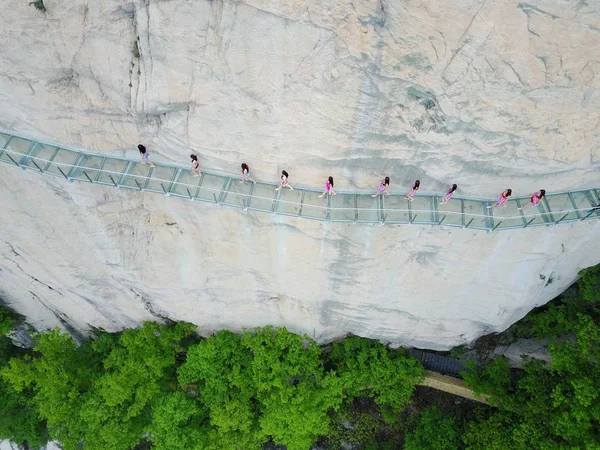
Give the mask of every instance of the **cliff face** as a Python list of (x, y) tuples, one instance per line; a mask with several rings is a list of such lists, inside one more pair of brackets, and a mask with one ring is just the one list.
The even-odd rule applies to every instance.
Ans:
[[(203, 166), (233, 172), (244, 159), (258, 179), (276, 179), (281, 168), (290, 171), (292, 182), (319, 186), (331, 174), (342, 189), (372, 188), (384, 174), (392, 177), (392, 189), (404, 190), (417, 177), (427, 191), (436, 191), (455, 181), (466, 195), (493, 196), (507, 186), (520, 193), (598, 185), (600, 112), (600, 11), (594, 2), (568, 1), (371, 1), (349, 2), (246, 1), (45, 1), (45, 14), (19, 0), (9, 0), (0, 17), (0, 127), (95, 151), (136, 156), (135, 145), (143, 141), (157, 160), (184, 162), (191, 151), (198, 152)], [(268, 324), (284, 325), (323, 341), (350, 332), (405, 344), (446, 348), (507, 327), (532, 307), (544, 303), (573, 281), (578, 269), (600, 261), (595, 247), (600, 227), (587, 223), (496, 233), (400, 226), (339, 225), (257, 215), (148, 194), (64, 182), (0, 165), (0, 286), (8, 302), (40, 328), (60, 323), (82, 332), (96, 325), (113, 331), (156, 316), (193, 321), (204, 331)]]

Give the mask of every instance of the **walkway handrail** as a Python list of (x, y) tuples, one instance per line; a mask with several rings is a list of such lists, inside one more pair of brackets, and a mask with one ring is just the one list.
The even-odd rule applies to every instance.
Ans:
[[(598, 197), (600, 188), (586, 189), (550, 194), (535, 208), (520, 208), (529, 202), (529, 197), (515, 197), (506, 202), (513, 214), (498, 214), (499, 208), (490, 208), (496, 201), (456, 196), (443, 206), (438, 203), (443, 195), (417, 193), (414, 204), (406, 201), (404, 193), (373, 198), (370, 193), (339, 192), (337, 196), (317, 200), (318, 189), (296, 186), (294, 191), (285, 190), (275, 191), (277, 183), (259, 182), (255, 185), (250, 182), (240, 186), (242, 193), (236, 189), (239, 178), (203, 169), (199, 182), (192, 176), (189, 168), (153, 161), (156, 167), (140, 164), (140, 161), (74, 150), (0, 131), (0, 161), (66, 179), (160, 193), (234, 207), (332, 222), (392, 223), (422, 224), (456, 226), (491, 231), (596, 219), (600, 218), (600, 210), (592, 210), (600, 201)], [(119, 169), (105, 168), (109, 165)]]

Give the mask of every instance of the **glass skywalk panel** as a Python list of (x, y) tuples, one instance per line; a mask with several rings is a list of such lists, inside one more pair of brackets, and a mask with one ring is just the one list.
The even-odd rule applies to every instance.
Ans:
[(60, 176), (67, 176), (71, 170), (72, 166), (78, 159), (80, 154), (76, 152), (69, 150), (59, 148), (53, 159), (51, 164), (45, 169), (46, 171), (54, 174)]
[(34, 141), (18, 137), (12, 137), (5, 146), (4, 151), (0, 155), (0, 160), (12, 163), (17, 163), (17, 165), (30, 148)]
[[(356, 222), (371, 223), (381, 222), (380, 211), (381, 213), (380, 200), (378, 197), (373, 198), (371, 194), (346, 194), (349, 196), (356, 197), (356, 203), (358, 214), (355, 216), (354, 210), (345, 212), (348, 214), (352, 211), (352, 215), (356, 217)], [(333, 196), (332, 200), (336, 198)]]
[(104, 157), (93, 155), (84, 155), (78, 162), (76, 167), (71, 171), (70, 176), (71, 178), (90, 182), (94, 182), (99, 173), (96, 169), (101, 169)]
[(524, 209), (521, 212), (523, 216), (523, 226), (526, 227), (534, 225), (546, 224), (547, 222), (544, 218), (544, 214), (546, 211), (542, 209), (538, 206), (531, 206), (530, 197), (516, 199), (517, 203)]
[(437, 203), (438, 215), (438, 223), (453, 226), (463, 226), (462, 215), (461, 199), (455, 198), (451, 198), (447, 203), (443, 204)]
[[(486, 211), (486, 202), (464, 199), (463, 201), (464, 217), (462, 226), (466, 228), (481, 229), (489, 229), (489, 225), (486, 219), (486, 214), (492, 214), (490, 211)], [(498, 221), (494, 219), (494, 226), (498, 224)], [(489, 203), (493, 205), (493, 202)]]
[[(248, 209), (272, 213), (273, 210), (275, 194), (276, 194), (274, 185), (258, 182), (253, 186), (252, 195), (248, 200)], [(239, 180), (234, 178), (232, 182), (240, 185)], [(281, 197), (285, 199), (285, 196)]]
[(409, 202), (405, 195), (398, 195), (383, 196), (383, 203), (384, 207), (383, 211), (385, 223), (410, 223), (412, 205), (409, 205)]
[(434, 223), (434, 217), (435, 213), (433, 204), (437, 202), (437, 198), (433, 196), (416, 196), (409, 206), (409, 215), (410, 223), (417, 224), (430, 224)]
[[(330, 205), (329, 220), (340, 222), (353, 222), (356, 216), (355, 212), (356, 208), (355, 201), (358, 197), (356, 194), (338, 193), (338, 195), (331, 197)], [(374, 198), (371, 198), (373, 206), (373, 208), (377, 208)]]
[(146, 186), (145, 189), (149, 191), (166, 194), (168, 193), (172, 182), (176, 173), (177, 169), (173, 167), (157, 165), (152, 171)]
[(7, 144), (11, 137), (11, 135), (0, 133), (0, 153), (3, 153), (3, 150), (6, 144)]
[(58, 150), (57, 147), (40, 143), (39, 142), (35, 144), (33, 149), (29, 152), (28, 156), (24, 157), (21, 161), (21, 165), (23, 165), (31, 168), (37, 170), (45, 171), (46, 167), (50, 164), (50, 161)]
[(321, 220), (326, 220), (329, 208), (328, 197), (327, 195), (321, 198), (317, 197), (321, 194), (321, 192), (315, 191), (305, 190), (304, 199), (302, 210), (302, 216), (310, 219)]
[(202, 184), (200, 188), (196, 197), (198, 200), (216, 203), (220, 202), (221, 193), (224, 188), (229, 180), (229, 177), (223, 176), (207, 173), (205, 171)]
[[(302, 205), (304, 190), (300, 189), (296, 189), (292, 190), (286, 188), (278, 191), (280, 194), (276, 206), (276, 212), (279, 214), (294, 216), (300, 215), (303, 204)], [(276, 187), (272, 186), (273, 191)]]
[(124, 170), (128, 162), (128, 161), (120, 159), (114, 158), (107, 158), (102, 168), (102, 171), (97, 179), (99, 183), (116, 186), (121, 178), (123, 170)]
[(143, 190), (145, 187), (152, 168), (147, 164), (142, 164), (138, 162), (132, 162), (129, 166), (126, 173), (122, 177), (120, 184), (121, 185), (129, 188)]
[[(525, 225), (524, 216), (518, 209), (519, 208), (517, 200), (513, 199), (507, 201), (504, 207), (497, 207), (493, 206), (489, 209), (489, 213), (493, 216), (494, 225), (497, 229), (510, 228), (521, 228)], [(496, 200), (489, 202), (489, 205), (495, 205)]]
[(199, 187), (203, 181), (204, 173), (197, 177), (194, 177), (192, 172), (186, 169), (182, 169), (174, 183), (170, 192), (173, 195), (187, 198), (191, 200), (194, 199), (199, 191)]
[(551, 209), (554, 222), (555, 223), (563, 221), (576, 220), (580, 217), (574, 206), (572, 201), (568, 194), (564, 193), (565, 194), (547, 194), (546, 199)]
[(255, 186), (253, 182), (240, 183), (239, 180), (232, 180), (227, 190), (224, 194), (222, 201), (223, 204), (226, 205), (243, 208), (246, 208), (249, 203), (249, 199), (253, 191)]

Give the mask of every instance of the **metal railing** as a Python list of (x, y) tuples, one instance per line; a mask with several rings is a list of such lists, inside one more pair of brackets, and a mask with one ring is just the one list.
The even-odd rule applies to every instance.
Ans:
[(279, 184), (270, 182), (240, 183), (237, 177), (204, 169), (199, 177), (194, 177), (189, 168), (153, 161), (155, 167), (143, 164), (139, 161), (70, 149), (54, 144), (31, 139), (9, 132), (0, 132), (0, 161), (5, 163), (74, 181), (152, 192), (243, 209), (330, 222), (388, 224), (439, 225), (493, 231), (599, 219), (600, 209), (592, 209), (600, 204), (600, 187), (547, 194), (537, 207), (518, 209), (529, 202), (529, 197), (516, 197), (509, 200), (504, 208), (493, 208), (495, 200), (454, 196), (447, 204), (439, 205), (442, 195), (430, 194), (418, 194), (412, 202), (407, 201), (404, 193), (373, 197), (372, 193), (340, 192), (335, 196), (317, 197), (322, 191), (307, 187), (297, 187), (293, 190), (274, 190)]

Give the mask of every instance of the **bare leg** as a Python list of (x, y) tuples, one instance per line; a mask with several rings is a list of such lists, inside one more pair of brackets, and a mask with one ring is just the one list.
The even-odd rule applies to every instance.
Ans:
[(328, 191), (324, 191), (321, 195), (317, 196), (320, 198), (324, 197), (327, 192)]
[(294, 190), (292, 186), (288, 184), (286, 187), (287, 187), (291, 190)]

